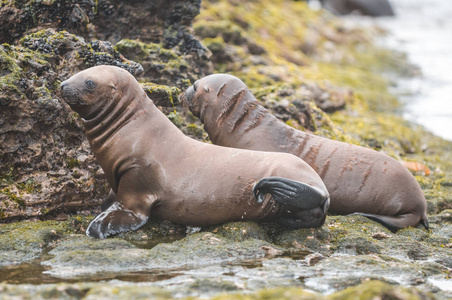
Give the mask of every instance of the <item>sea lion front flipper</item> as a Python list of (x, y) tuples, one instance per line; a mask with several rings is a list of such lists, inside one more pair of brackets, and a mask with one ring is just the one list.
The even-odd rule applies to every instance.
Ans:
[(319, 189), (304, 183), (284, 178), (276, 177), (269, 177), (259, 180), (253, 187), (253, 194), (257, 202), (260, 203), (264, 201), (264, 195), (270, 193), (275, 201), (282, 204), (291, 206), (302, 209), (312, 209), (323, 205), (328, 202), (329, 196)]
[(107, 206), (109, 201), (115, 200), (108, 208), (97, 216), (89, 225), (87, 229), (86, 234), (93, 237), (102, 239), (121, 232), (129, 231), (138, 229), (146, 223), (151, 213), (151, 209), (156, 202), (156, 197), (149, 192), (148, 185), (144, 182), (147, 180), (146, 176), (140, 176), (140, 172), (145, 173), (140, 169), (134, 168), (124, 173), (118, 184), (118, 189), (116, 195), (112, 190), (105, 201)]
[[(395, 216), (387, 216), (357, 212), (350, 215), (360, 215), (368, 218), (381, 224), (393, 232), (396, 232), (397, 230), (405, 228), (409, 226), (413, 223), (412, 218), (417, 216), (410, 214)], [(427, 216), (425, 214), (424, 218), (419, 221), (426, 229), (429, 229), (429, 225)]]
[(89, 225), (86, 231), (86, 234), (91, 237), (103, 239), (111, 235), (126, 231), (135, 230), (142, 226), (146, 223), (148, 219), (147, 215), (136, 214), (127, 208), (119, 202), (115, 202), (109, 206), (107, 210), (98, 215)]
[(111, 188), (110, 191), (106, 198), (105, 199), (102, 203), (101, 205), (101, 209), (103, 212), (107, 210), (115, 201), (116, 203), (116, 194)]

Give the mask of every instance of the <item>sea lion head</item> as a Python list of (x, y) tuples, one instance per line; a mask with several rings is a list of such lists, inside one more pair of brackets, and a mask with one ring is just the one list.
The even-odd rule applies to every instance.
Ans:
[(89, 119), (95, 116), (109, 103), (118, 101), (128, 89), (133, 77), (130, 73), (125, 70), (118, 67), (102, 65), (90, 68), (80, 72), (74, 75), (60, 84), (60, 89), (63, 100), (68, 103), (70, 107), (84, 119)]
[(218, 116), (228, 102), (239, 100), (235, 97), (241, 93), (251, 93), (245, 84), (237, 77), (227, 74), (213, 74), (198, 80), (190, 87), (185, 91), (181, 98), (188, 106), (191, 112), (203, 122), (205, 121), (204, 117), (207, 115), (212, 116)]

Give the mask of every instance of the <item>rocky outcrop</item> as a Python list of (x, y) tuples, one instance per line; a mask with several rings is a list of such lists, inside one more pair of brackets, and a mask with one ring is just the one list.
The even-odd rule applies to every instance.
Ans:
[(12, 1), (0, 7), (0, 17), (3, 21), (0, 31), (3, 44), (0, 49), (0, 222), (32, 218), (64, 218), (73, 213), (89, 214), (97, 211), (101, 200), (108, 191), (102, 171), (92, 155), (79, 119), (59, 97), (59, 83), (74, 74), (91, 66), (105, 64), (118, 66), (127, 70), (140, 80), (151, 99), (166, 112), (173, 114), (173, 119), (180, 119), (176, 110), (178, 104), (178, 94), (197, 78), (211, 72), (210, 53), (190, 32), (189, 26), (193, 18), (199, 13), (200, 1), (149, 1), (139, 2), (117, 1)]

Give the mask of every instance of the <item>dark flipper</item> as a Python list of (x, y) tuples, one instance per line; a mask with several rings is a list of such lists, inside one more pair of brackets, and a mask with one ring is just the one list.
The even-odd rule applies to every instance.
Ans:
[(420, 222), (427, 230), (431, 229), (429, 227), (429, 223), (427, 214), (426, 212)]
[(111, 235), (126, 231), (135, 230), (139, 228), (145, 224), (148, 220), (148, 216), (141, 215), (137, 215), (133, 212), (125, 207), (119, 202), (115, 202), (109, 206), (107, 210), (98, 215), (89, 225), (86, 231), (86, 234), (91, 237), (103, 239)]
[(312, 209), (322, 205), (330, 198), (322, 190), (304, 183), (284, 178), (276, 177), (268, 177), (260, 180), (253, 186), (253, 195), (258, 203), (264, 202), (264, 194), (271, 194), (274, 200), (281, 204), (288, 205), (305, 210), (306, 209)]
[(107, 210), (116, 200), (116, 195), (112, 189), (111, 189), (108, 195), (105, 199), (101, 205), (101, 209), (103, 212)]
[[(368, 218), (381, 224), (390, 230), (390, 231), (395, 232), (400, 229), (402, 229), (411, 226), (415, 226), (418, 224), (413, 224), (412, 218), (418, 218), (411, 214), (402, 215), (398, 216), (387, 216), (379, 215), (364, 213), (357, 212), (349, 215), (360, 215)], [(427, 217), (425, 215), (425, 218), (420, 220), (419, 224), (420, 222), (427, 230), (429, 226)]]
[(315, 209), (301, 211), (290, 216), (291, 215), (286, 214), (278, 218), (277, 222), (281, 225), (298, 229), (299, 228), (316, 228), (320, 227), (324, 224), (326, 217), (327, 213), (320, 207)]

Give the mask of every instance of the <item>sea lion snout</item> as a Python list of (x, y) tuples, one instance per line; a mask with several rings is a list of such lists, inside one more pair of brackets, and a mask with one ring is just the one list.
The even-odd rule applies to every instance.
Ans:
[[(106, 103), (121, 96), (122, 94), (126, 94), (128, 89), (128, 82), (132, 76), (126, 71), (117, 67), (103, 65), (87, 69), (76, 74), (67, 79), (60, 84), (60, 90), (63, 100), (84, 119), (91, 118), (102, 110)], [(118, 86), (119, 81), (124, 84)]]
[(76, 106), (81, 106), (85, 105), (85, 104), (81, 96), (81, 94), (79, 90), (69, 83), (68, 84), (68, 80), (65, 81), (60, 84), (60, 90), (63, 100), (67, 103), (73, 108), (78, 107)]
[[(201, 117), (201, 112), (209, 106), (216, 107), (220, 97), (230, 98), (232, 99), (234, 95), (246, 89), (246, 85), (239, 79), (234, 76), (227, 74), (212, 74), (195, 81), (181, 96), (181, 100), (188, 105), (188, 107), (193, 114), (197, 117)], [(226, 94), (223, 93), (227, 90)]]
[(193, 86), (192, 84), (181, 96), (181, 100), (185, 102), (186, 104), (190, 105), (192, 103), (195, 93), (195, 91)]
[[(188, 106), (188, 108), (195, 116), (199, 116), (200, 111), (198, 106), (195, 102), (196, 100), (195, 95), (196, 97), (196, 89), (194, 84), (188, 88), (181, 96), (180, 98), (183, 103)], [(197, 80), (195, 83), (198, 82)]]

